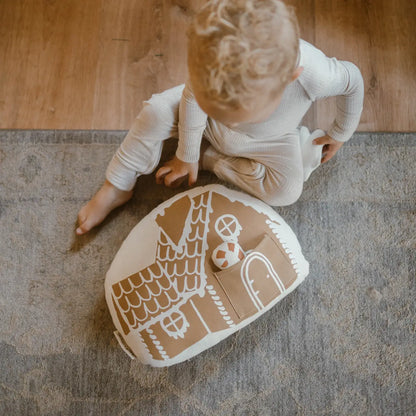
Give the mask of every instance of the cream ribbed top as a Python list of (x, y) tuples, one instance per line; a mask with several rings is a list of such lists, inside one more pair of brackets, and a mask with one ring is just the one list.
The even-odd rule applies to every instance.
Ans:
[[(185, 86), (180, 104), (178, 129), (180, 134), (176, 156), (184, 162), (195, 162), (199, 160), (200, 143), (205, 129), (209, 127), (210, 132), (221, 135), (225, 140), (234, 131), (253, 137), (252, 141), (244, 141), (242, 151), (246, 154), (250, 152), (250, 147), (255, 149), (260, 142), (273, 141), (298, 127), (306, 112), (314, 101), (326, 97), (337, 96), (336, 102), (337, 110), (335, 119), (327, 134), (336, 140), (345, 142), (352, 136), (358, 125), (363, 107), (364, 89), (362, 76), (358, 68), (350, 62), (327, 57), (318, 49), (305, 41), (301, 40), (299, 63), (304, 69), (301, 75), (285, 89), (281, 102), (275, 112), (265, 122), (240, 124), (235, 128), (231, 129), (210, 118), (201, 110), (194, 97), (189, 82)], [(232, 144), (238, 147), (239, 143)]]

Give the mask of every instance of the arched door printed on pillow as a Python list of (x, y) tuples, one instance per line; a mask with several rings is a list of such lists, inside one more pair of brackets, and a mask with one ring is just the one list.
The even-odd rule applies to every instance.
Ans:
[(240, 275), (246, 290), (258, 311), (262, 310), (269, 303), (271, 293), (274, 292), (276, 288), (271, 288), (271, 282), (274, 282), (279, 292), (283, 293), (285, 289), (284, 285), (269, 259), (263, 254), (256, 251), (248, 254), (243, 263)]

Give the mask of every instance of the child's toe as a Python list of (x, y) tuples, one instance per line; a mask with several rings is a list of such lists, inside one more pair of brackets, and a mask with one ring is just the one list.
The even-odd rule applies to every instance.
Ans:
[(81, 235), (89, 231), (92, 227), (93, 226), (89, 224), (88, 221), (84, 221), (84, 222), (80, 224), (78, 228), (76, 229), (76, 233), (77, 235)]
[(78, 216), (78, 226), (76, 230), (76, 235), (81, 235), (89, 231), (92, 227), (93, 226), (90, 219), (88, 218), (87, 213), (81, 210)]
[(82, 224), (86, 220), (87, 216), (87, 213), (86, 206), (83, 206), (80, 210), (78, 214), (77, 220), (78, 218), (78, 224)]
[(77, 235), (80, 235), (84, 234), (87, 230), (84, 229), (83, 225), (81, 225), (75, 230), (77, 231), (75, 231)]

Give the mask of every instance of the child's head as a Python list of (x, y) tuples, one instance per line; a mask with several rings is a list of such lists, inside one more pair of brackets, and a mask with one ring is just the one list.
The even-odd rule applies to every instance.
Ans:
[(233, 124), (244, 121), (251, 122), (261, 121), (277, 107), (284, 89), (298, 74), (296, 73), (299, 45), (298, 25), (293, 10), (278, 0), (210, 0), (195, 17), (188, 32), (189, 43), (188, 50), (188, 65), (191, 83), (197, 100), (203, 110), (215, 119)]

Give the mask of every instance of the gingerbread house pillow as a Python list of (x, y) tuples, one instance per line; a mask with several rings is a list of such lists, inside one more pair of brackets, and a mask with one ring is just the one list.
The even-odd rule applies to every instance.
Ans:
[(187, 360), (219, 342), (256, 319), (299, 285), (308, 274), (309, 266), (303, 255), (295, 234), (279, 215), (269, 206), (255, 198), (219, 185), (210, 185), (203, 187), (198, 187), (177, 195), (159, 206), (138, 223), (123, 243), (112, 263), (105, 280), (106, 299), (116, 330), (115, 335), (125, 352), (132, 358), (138, 358), (142, 363), (157, 367), (169, 366)]

